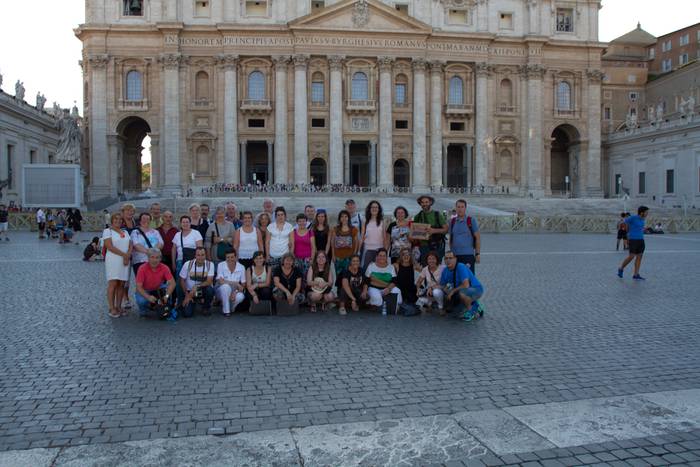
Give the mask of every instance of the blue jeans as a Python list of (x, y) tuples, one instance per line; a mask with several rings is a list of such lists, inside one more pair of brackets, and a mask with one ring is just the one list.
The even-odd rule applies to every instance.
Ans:
[[(208, 312), (211, 306), (214, 296), (214, 289), (212, 286), (208, 286), (202, 289), (203, 295), (203, 303), (201, 302), (203, 310), (206, 312)], [(195, 301), (193, 300), (186, 305), (182, 307), (183, 316), (187, 318), (192, 317), (194, 313)], [(185, 298), (185, 292), (181, 290), (178, 290), (178, 302), (182, 305)]]
[[(150, 302), (144, 297), (140, 293), (136, 292), (135, 295), (135, 300), (139, 309), (139, 313), (142, 317), (147, 315), (149, 308)], [(167, 290), (167, 284), (162, 284), (159, 290)], [(150, 294), (156, 293), (156, 291), (146, 291)]]

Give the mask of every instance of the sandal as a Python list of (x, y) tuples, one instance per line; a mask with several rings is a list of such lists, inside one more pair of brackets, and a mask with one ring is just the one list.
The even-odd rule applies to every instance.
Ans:
[(310, 311), (311, 313), (315, 313), (317, 312), (317, 308), (315, 304), (312, 304), (310, 307)]
[(110, 318), (117, 318), (121, 317), (121, 315), (118, 311), (114, 310), (110, 310), (108, 314)]
[(127, 310), (121, 310), (120, 308), (119, 313), (119, 315), (123, 317), (125, 317), (129, 315), (129, 311)]

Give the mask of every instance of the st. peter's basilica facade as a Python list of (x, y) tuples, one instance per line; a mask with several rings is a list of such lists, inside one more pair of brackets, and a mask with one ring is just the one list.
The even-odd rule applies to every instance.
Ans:
[(95, 200), (141, 189), (140, 156), (143, 137), (151, 135), (153, 191), (176, 194), (186, 187), (226, 183), (255, 183), (342, 184), (384, 188), (409, 187), (416, 192), (445, 187), (507, 187), (509, 193), (548, 195), (570, 190), (575, 196), (601, 196), (601, 45), (598, 41), (598, 0), (128, 0), (86, 0), (86, 23), (75, 30), (83, 45), (83, 58), (89, 198)]

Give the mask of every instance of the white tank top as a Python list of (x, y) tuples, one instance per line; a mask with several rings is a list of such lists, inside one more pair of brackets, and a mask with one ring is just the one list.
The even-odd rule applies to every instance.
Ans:
[(242, 228), (239, 230), (240, 234), (238, 257), (242, 259), (252, 259), (254, 253), (258, 250), (257, 233), (257, 229), (254, 228), (251, 233), (246, 233)]

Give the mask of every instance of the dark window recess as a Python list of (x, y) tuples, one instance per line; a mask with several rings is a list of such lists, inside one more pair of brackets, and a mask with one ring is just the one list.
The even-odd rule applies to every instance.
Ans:
[(317, 118), (313, 118), (311, 121), (311, 127), (314, 128), (325, 128), (325, 119)]
[(408, 129), (408, 121), (406, 120), (396, 120), (395, 123), (395, 128), (398, 129)]
[(463, 122), (450, 122), (450, 131), (464, 131), (465, 129), (465, 123)]
[(265, 120), (263, 119), (249, 119), (248, 122), (248, 127), (251, 128), (264, 128), (265, 126)]

